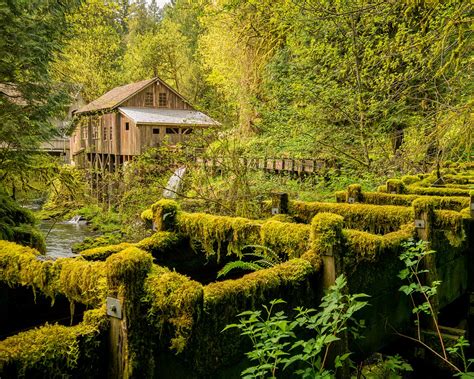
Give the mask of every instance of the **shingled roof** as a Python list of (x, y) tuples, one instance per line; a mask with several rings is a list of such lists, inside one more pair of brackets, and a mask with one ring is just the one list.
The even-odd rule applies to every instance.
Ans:
[(137, 82), (114, 88), (97, 99), (82, 107), (75, 112), (75, 114), (80, 114), (116, 108), (126, 100), (151, 84), (158, 80), (158, 78), (154, 78), (150, 79)]

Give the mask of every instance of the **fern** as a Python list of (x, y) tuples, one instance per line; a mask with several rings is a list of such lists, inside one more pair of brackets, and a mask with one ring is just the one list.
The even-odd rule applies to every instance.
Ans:
[(218, 278), (228, 275), (228, 273), (236, 269), (238, 269), (250, 271), (256, 271), (261, 269), (262, 267), (258, 264), (255, 262), (247, 262), (240, 260), (237, 261), (229, 262), (218, 272), (217, 277)]
[(235, 261), (227, 263), (217, 274), (217, 278), (222, 278), (220, 277), (226, 276), (232, 271), (236, 269), (244, 270), (249, 271), (257, 271), (263, 269), (270, 268), (282, 262), (280, 258), (274, 251), (269, 248), (265, 246), (259, 245), (247, 245), (242, 248), (242, 250), (248, 248), (261, 249), (263, 252), (258, 252), (242, 253), (242, 258), (247, 257), (258, 258), (258, 260), (250, 262), (243, 261), (242, 259)]

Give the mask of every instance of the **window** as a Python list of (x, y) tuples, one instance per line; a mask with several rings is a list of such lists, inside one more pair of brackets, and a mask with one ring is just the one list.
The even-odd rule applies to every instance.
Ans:
[(182, 129), (182, 134), (191, 134), (193, 131), (193, 129), (189, 128), (184, 128), (186, 129)]
[(145, 95), (145, 106), (148, 107), (152, 107), (153, 105), (153, 92), (146, 92)]
[(87, 126), (83, 126), (82, 129), (82, 139), (88, 139), (88, 128)]
[(166, 107), (167, 105), (167, 93), (162, 92), (160, 93), (159, 94), (159, 106), (162, 107)]
[(99, 138), (99, 134), (98, 125), (94, 123), (92, 127), (92, 131), (93, 139), (95, 140)]
[(153, 128), (153, 134), (159, 134), (160, 133), (160, 129), (158, 128)]
[(166, 134), (179, 134), (179, 128), (166, 128)]
[(106, 141), (107, 139), (107, 126), (103, 126), (103, 140)]
[(128, 131), (129, 129), (129, 122), (126, 122), (125, 125), (125, 130)]
[(109, 128), (109, 140), (112, 141), (113, 137), (112, 139), (113, 135), (113, 131), (112, 124)]

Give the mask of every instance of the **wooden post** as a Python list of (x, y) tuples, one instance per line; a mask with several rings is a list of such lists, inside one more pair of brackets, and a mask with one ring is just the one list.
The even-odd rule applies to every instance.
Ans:
[(312, 219), (311, 226), (311, 232), (310, 237), (311, 249), (316, 253), (321, 256), (323, 263), (323, 271), (322, 280), (323, 288), (327, 289), (335, 283), (336, 277), (343, 273), (342, 244), (342, 232), (344, 220), (342, 216), (329, 213), (319, 213)]
[(288, 205), (289, 201), (287, 193), (278, 192), (274, 192), (271, 194), (272, 206), (272, 215), (279, 214), (288, 214)]
[[(337, 277), (344, 273), (343, 260), (343, 253), (342, 232), (344, 219), (342, 216), (329, 213), (319, 213), (313, 219), (311, 223), (311, 232), (310, 237), (311, 249), (316, 253), (320, 254), (323, 264), (321, 282), (323, 289), (327, 289), (334, 285)], [(349, 337), (346, 330), (339, 335), (340, 340), (335, 343), (334, 348), (329, 354), (334, 357), (349, 352)], [(337, 378), (346, 378), (350, 376), (349, 373), (350, 369), (348, 365), (344, 364), (338, 372)], [(346, 286), (345, 291), (350, 291)]]
[(387, 193), (392, 194), (402, 194), (406, 192), (406, 189), (404, 184), (401, 180), (395, 179), (390, 179), (386, 181)]
[(153, 264), (151, 255), (137, 248), (133, 247), (111, 256), (106, 260), (107, 274), (107, 282), (109, 291), (106, 305), (110, 323), (109, 333), (108, 364), (108, 378), (137, 378), (152, 377), (154, 366), (152, 346), (150, 340), (146, 338), (146, 325), (144, 321), (145, 313), (140, 302), (143, 295), (144, 281)]
[(359, 184), (352, 184), (347, 187), (347, 189), (346, 202), (351, 204), (354, 203), (358, 203), (363, 202), (363, 197), (361, 187)]

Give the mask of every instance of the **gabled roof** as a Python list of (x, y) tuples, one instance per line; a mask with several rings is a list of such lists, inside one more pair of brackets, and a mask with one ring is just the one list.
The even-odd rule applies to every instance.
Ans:
[(106, 93), (97, 99), (82, 107), (75, 112), (77, 114), (86, 113), (109, 109), (113, 109), (138, 92), (151, 84), (157, 80), (157, 77), (152, 79), (145, 80), (138, 82), (129, 84), (115, 88)]
[(118, 110), (137, 124), (162, 125), (178, 125), (201, 126), (216, 126), (220, 124), (205, 114), (201, 112), (194, 110), (171, 109), (165, 108), (147, 108), (125, 107), (119, 107)]
[(75, 112), (75, 114), (93, 113), (104, 110), (111, 110), (116, 108), (122, 104), (127, 100), (153, 83), (158, 82), (166, 87), (178, 96), (186, 103), (191, 106), (186, 99), (158, 77), (114, 88), (97, 99), (82, 107)]

